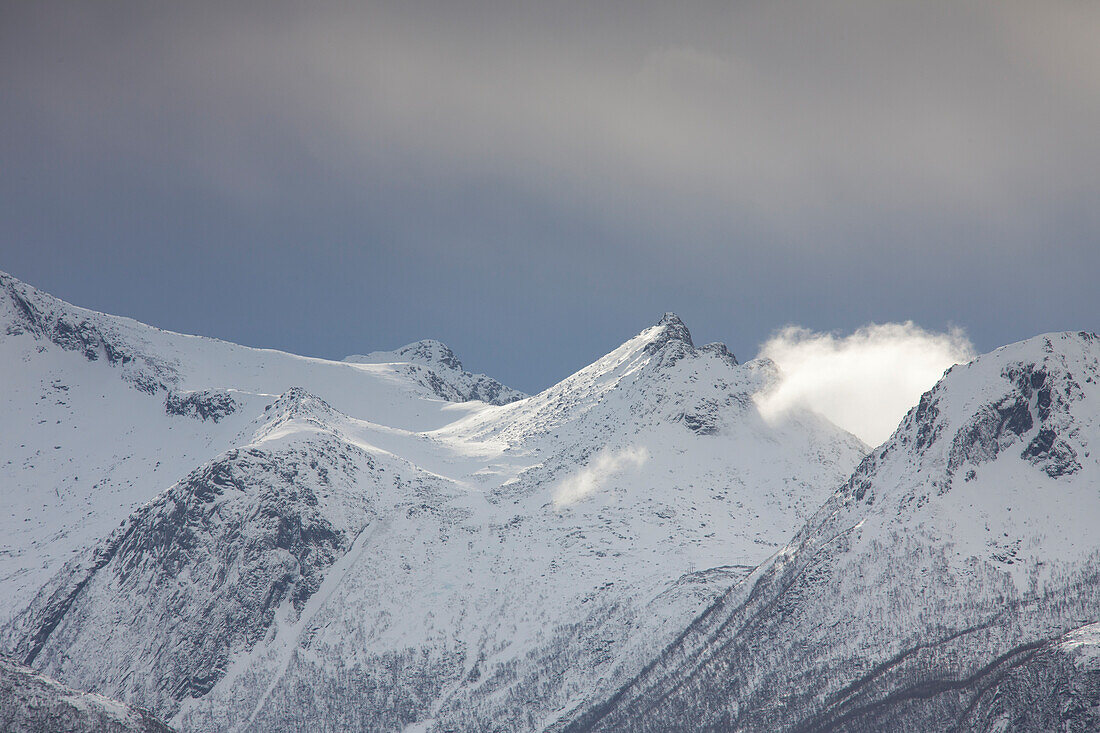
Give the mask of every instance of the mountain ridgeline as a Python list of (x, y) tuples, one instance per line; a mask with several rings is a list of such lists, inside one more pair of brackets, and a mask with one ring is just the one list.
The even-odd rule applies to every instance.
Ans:
[(695, 345), (683, 321), (671, 313), (592, 364), (532, 397), (464, 368), (457, 355), (437, 340), (330, 362), (179, 334), (77, 308), (0, 273), (0, 362), (10, 379), (0, 397), (0, 484), (6, 511), (0, 515), (0, 627), (0, 712), (13, 730), (34, 730), (34, 720), (78, 720), (75, 730), (167, 730), (194, 731), (997, 730), (1096, 730), (1100, 684), (1100, 471), (1092, 452), (1100, 442), (1100, 341), (1088, 334), (1050, 334), (1012, 345), (952, 368), (911, 410), (889, 441), (873, 450), (817, 414), (796, 409), (766, 419), (755, 405), (783, 377), (769, 360), (738, 361), (723, 344)]
[(907, 416), (892, 438), (862, 461), (851, 477), (783, 549), (707, 609), (635, 679), (564, 726), (565, 730), (1095, 730), (1100, 723), (1096, 697), (1100, 658), (1095, 620), (1100, 606), (1100, 532), (1100, 477), (1089, 447), (1100, 437), (1100, 340), (1090, 334), (1056, 334), (1009, 346), (950, 370)]

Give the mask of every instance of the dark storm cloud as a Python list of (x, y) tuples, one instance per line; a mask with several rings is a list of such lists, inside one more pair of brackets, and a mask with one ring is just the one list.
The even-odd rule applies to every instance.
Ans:
[(981, 349), (1050, 329), (1096, 328), (1100, 170), (1100, 6), (1088, 3), (493, 3), (285, 4), (9, 2), (0, 13), (0, 57), (3, 268), (79, 302), (183, 329), (332, 357), (432, 335), (448, 341), (475, 365), (532, 390), (580, 365), (668, 309), (680, 310), (701, 337), (724, 338), (749, 355), (771, 330), (790, 321), (825, 330), (907, 318), (932, 328), (963, 324)]

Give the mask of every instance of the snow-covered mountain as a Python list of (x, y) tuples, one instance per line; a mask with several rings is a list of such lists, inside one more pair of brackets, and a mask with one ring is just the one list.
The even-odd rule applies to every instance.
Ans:
[(134, 708), (98, 695), (76, 691), (41, 675), (31, 669), (0, 656), (0, 729), (10, 733), (63, 731), (67, 733), (172, 733), (171, 729), (146, 711)]
[(442, 399), (457, 402), (477, 400), (496, 405), (506, 404), (524, 398), (524, 394), (482, 374), (472, 374), (466, 371), (458, 358), (451, 349), (441, 342), (429, 339), (422, 340), (393, 351), (379, 351), (364, 355), (353, 355), (345, 357), (344, 361), (357, 364), (377, 364), (404, 365), (402, 370), (411, 379), (422, 385)]
[(0, 469), (5, 499), (0, 556), (0, 642), (21, 660), (66, 684), (146, 707), (185, 730), (464, 729), (538, 730), (579, 713), (630, 680), (700, 612), (789, 539), (865, 455), (865, 445), (812, 413), (792, 413), (779, 422), (764, 421), (752, 399), (776, 380), (775, 365), (760, 360), (741, 365), (722, 345), (695, 346), (685, 325), (671, 313), (591, 366), (528, 399), (486, 377), (467, 373), (449, 348), (433, 341), (335, 363), (176, 334), (69, 306), (7, 276), (0, 277), (0, 367), (5, 375)]
[[(334, 362), (177, 334), (71, 306), (0, 273), (0, 492), (0, 649), (34, 670), (8, 664), (0, 675), (0, 697), (11, 709), (77, 717), (91, 729), (144, 718), (105, 698), (148, 709), (185, 731), (410, 730), (1094, 730), (1100, 727), (1100, 469), (1091, 451), (1100, 439), (1100, 338), (1086, 334), (1051, 334), (1003, 348), (950, 370), (874, 452), (817, 415), (795, 412), (766, 421), (755, 403), (781, 377), (766, 359), (740, 364), (722, 344), (696, 346), (681, 319), (670, 313), (596, 362), (537, 395), (524, 396), (486, 376), (470, 374), (448, 347), (434, 340)], [(107, 697), (77, 698), (60, 685)]]
[(783, 549), (717, 600), (632, 680), (597, 705), (561, 722), (567, 730), (852, 730), (1100, 730), (1100, 465), (1100, 341), (1094, 334), (1053, 333), (1003, 348), (951, 369), (906, 417), (890, 440), (865, 459), (849, 479)]
[(0, 396), (0, 474), (5, 510), (0, 515), (0, 624), (7, 620), (72, 554), (106, 536), (134, 509), (157, 496), (175, 481), (223, 451), (240, 444), (255, 417), (279, 395), (299, 385), (341, 409), (404, 430), (427, 430), (452, 422), (468, 405), (454, 403), (471, 394), (471, 385), (493, 392), (499, 402), (520, 394), (486, 378), (464, 372), (456, 362), (439, 366), (398, 358), (366, 364), (340, 363), (242, 347), (216, 340), (166, 332), (132, 321), (73, 307), (0, 272), (0, 377), (5, 389)]

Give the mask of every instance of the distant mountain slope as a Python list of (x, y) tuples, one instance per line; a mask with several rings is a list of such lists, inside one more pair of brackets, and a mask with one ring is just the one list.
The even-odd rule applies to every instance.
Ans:
[[(823, 497), (819, 486), (835, 484), (865, 450), (858, 440), (807, 414), (776, 428), (761, 420), (751, 400), (769, 366), (741, 366), (722, 348), (695, 349), (680, 319), (669, 316), (582, 372), (532, 398), (478, 412), (422, 436), (423, 446), (405, 445), (399, 454), (449, 483), (396, 511), (385, 511), (363, 531), (306, 625), (261, 645), (206, 697), (186, 704), (176, 719), (184, 729), (215, 730), (230, 725), (256, 731), (277, 728), (283, 719), (322, 720), (339, 700), (338, 727), (390, 730), (414, 723), (437, 730), (481, 728), (534, 730), (629, 672), (668, 640), (669, 620), (692, 617), (712, 597), (770, 553)], [(702, 430), (686, 421), (678, 403), (697, 407), (712, 427)]]
[(422, 430), (447, 424), (463, 411), (484, 408), (480, 402), (455, 402), (484, 396), (500, 402), (520, 395), (488, 378), (448, 366), (398, 359), (376, 364), (354, 364), (299, 357), (278, 351), (253, 349), (211, 339), (173, 333), (73, 306), (0, 272), (0, 416), (0, 483), (5, 511), (0, 514), (0, 625), (27, 602), (48, 577), (82, 548), (104, 537), (135, 509), (208, 460), (247, 440), (249, 424), (266, 406), (293, 387), (305, 387), (347, 413), (365, 416), (399, 430)]
[[(64, 681), (149, 707), (186, 730), (435, 729), (536, 730), (620, 686), (726, 588), (775, 551), (851, 471), (867, 447), (815, 415), (797, 413), (776, 424), (760, 418), (753, 397), (776, 377), (768, 361), (740, 365), (722, 345), (695, 347), (685, 325), (671, 313), (599, 361), (538, 395), (500, 405), (443, 401), (423, 368), (450, 382), (454, 397), (486, 389), (435, 341), (338, 364), (171, 334), (82, 311), (68, 320), (86, 319), (112, 348), (132, 360), (96, 358), (54, 342), (45, 326), (0, 338), (0, 354), (21, 382), (9, 398), (23, 408), (9, 428), (24, 433), (46, 419), (20, 459), (7, 467), (14, 485), (46, 507), (33, 542), (17, 541), (4, 586), (20, 590), (0, 634), (4, 648)], [(154, 393), (133, 389), (126, 364), (163, 364)], [(81, 453), (45, 450), (59, 432), (50, 419), (69, 421)], [(28, 499), (8, 521), (16, 532), (37, 507)], [(105, 517), (90, 529), (78, 528), (74, 518), (87, 508)], [(133, 488), (119, 496), (101, 491), (124, 476)], [(40, 294), (36, 312), (69, 311)], [(501, 387), (497, 402), (516, 396)]]
[(892, 438), (868, 458), (788, 545), (694, 621), (637, 678), (563, 726), (569, 730), (854, 730), (1094, 730), (1097, 720), (1096, 620), (1100, 619), (1100, 457), (1092, 453), (1100, 443), (1100, 340), (1094, 334), (1050, 334), (1003, 348), (950, 370), (906, 417)]
[(98, 695), (77, 692), (41, 675), (30, 669), (0, 656), (0, 729), (8, 733), (44, 733), (48, 731), (64, 731), (68, 733), (171, 733), (171, 729), (143, 710), (138, 710)]
[(359, 364), (383, 364), (404, 365), (404, 372), (441, 398), (455, 402), (478, 400), (491, 404), (502, 405), (521, 399), (526, 395), (482, 374), (472, 374), (466, 371), (457, 356), (446, 345), (434, 340), (422, 340), (392, 351), (371, 352), (367, 355), (354, 355), (345, 357), (344, 362)]
[[(53, 347), (82, 356), (89, 362), (103, 361), (117, 368), (120, 377), (149, 394), (177, 391), (186, 394), (205, 389), (231, 389), (245, 393), (277, 395), (294, 386), (303, 386), (345, 412), (401, 427), (429, 428), (430, 422), (411, 421), (410, 401), (443, 399), (454, 403), (478, 399), (471, 391), (497, 394), (489, 403), (504, 403), (524, 396), (485, 376), (469, 374), (446, 345), (424, 341), (393, 352), (377, 352), (394, 358), (357, 363), (303, 357), (274, 350), (249, 348), (211, 338), (178, 334), (149, 326), (127, 318), (112, 316), (73, 306), (0, 272), (0, 335), (5, 343), (26, 343), (19, 336), (33, 338), (39, 351)], [(418, 346), (432, 343), (450, 358), (431, 361)]]

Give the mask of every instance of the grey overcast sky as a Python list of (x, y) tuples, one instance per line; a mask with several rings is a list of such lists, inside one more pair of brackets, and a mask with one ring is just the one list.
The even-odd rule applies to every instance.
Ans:
[(671, 309), (681, 314), (699, 341), (724, 340), (743, 358), (786, 323), (827, 331), (909, 319), (930, 330), (962, 326), (980, 351), (1048, 330), (1100, 329), (1100, 2), (1067, 2), (503, 2), (281, 3), (4, 0), (0, 5), (0, 268), (72, 302), (178, 330), (334, 359), (432, 336), (450, 344), (469, 366), (529, 391), (545, 386), (612, 348)]

